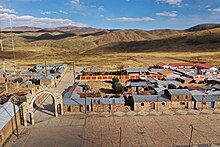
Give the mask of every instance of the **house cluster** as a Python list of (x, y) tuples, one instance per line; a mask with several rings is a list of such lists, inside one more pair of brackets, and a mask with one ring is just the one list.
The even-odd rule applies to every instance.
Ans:
[(28, 87), (34, 85), (48, 86), (52, 86), (56, 85), (56, 80), (60, 78), (67, 69), (67, 64), (37, 64), (35, 67), (27, 69), (22, 69), (18, 71), (8, 71), (0, 72), (0, 76), (3, 81), (9, 83), (19, 83), (19, 86), (24, 86)]
[[(178, 109), (196, 109), (200, 110), (205, 109), (220, 109), (220, 72), (219, 68), (210, 66), (206, 64), (200, 63), (173, 63), (167, 64), (160, 62), (148, 68), (125, 68), (121, 69), (120, 75), (112, 75), (108, 78), (109, 75), (98, 75), (99, 76), (108, 77), (101, 80), (107, 81), (114, 77), (118, 78), (125, 83), (125, 92), (118, 98), (104, 97), (86, 97), (88, 98), (81, 97), (81, 94), (76, 92), (72, 92), (72, 95), (65, 95), (64, 100), (65, 109), (64, 111), (68, 112), (83, 111), (87, 108), (87, 111), (117, 111), (117, 109), (113, 109), (115, 104), (121, 110), (127, 111), (130, 110), (138, 111), (145, 110), (155, 110)], [(89, 80), (89, 78), (85, 79), (88, 81), (97, 81), (98, 77), (94, 78), (94, 77)], [(97, 76), (97, 75), (93, 75), (90, 70), (90, 76)], [(98, 110), (97, 107), (101, 107)]]

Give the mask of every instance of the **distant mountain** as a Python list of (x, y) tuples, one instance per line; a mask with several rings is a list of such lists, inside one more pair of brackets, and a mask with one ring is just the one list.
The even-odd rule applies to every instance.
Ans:
[(185, 30), (187, 31), (198, 31), (205, 30), (209, 29), (220, 28), (220, 24), (199, 24), (201, 25), (197, 25), (192, 27), (188, 29)]
[[(17, 27), (13, 27), (12, 30), (14, 31), (25, 32), (36, 31), (40, 30), (40, 28), (27, 26), (19, 26)], [(11, 31), (11, 28), (9, 27), (2, 29), (3, 33), (5, 31)]]

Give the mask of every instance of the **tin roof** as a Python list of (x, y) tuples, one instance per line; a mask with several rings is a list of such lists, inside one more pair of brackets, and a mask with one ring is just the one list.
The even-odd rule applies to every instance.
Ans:
[(191, 95), (190, 91), (187, 89), (168, 89), (167, 91), (172, 95)]
[(145, 81), (143, 82), (131, 82), (130, 85), (132, 87), (147, 87), (148, 86), (146, 82)]
[[(6, 102), (5, 104), (1, 105), (0, 106), (0, 131), (3, 127), (4, 128), (5, 125), (14, 117), (14, 113), (13, 104), (12, 102)], [(20, 111), (19, 110), (19, 108), (16, 104), (15, 107), (16, 112)]]
[(133, 95), (134, 102), (157, 102), (158, 100), (158, 102), (171, 101), (163, 95)]

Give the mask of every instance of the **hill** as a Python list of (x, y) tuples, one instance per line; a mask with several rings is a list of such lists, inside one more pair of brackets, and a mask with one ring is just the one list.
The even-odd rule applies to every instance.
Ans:
[[(160, 53), (170, 53), (175, 52), (179, 54), (187, 52), (196, 53), (217, 52), (209, 60), (219, 60), (214, 63), (220, 63), (220, 57), (215, 55), (220, 51), (220, 28), (213, 25), (199, 25), (185, 30), (172, 30), (168, 29), (158, 30), (152, 30), (148, 31), (144, 30), (111, 30), (77, 27), (71, 26), (54, 28), (40, 29), (36, 31), (28, 32), (16, 33), (15, 38), (15, 42), (17, 58), (22, 61), (28, 59), (39, 60), (43, 60), (42, 56), (49, 57), (57, 61), (63, 60), (68, 61), (80, 59), (89, 64), (92, 62), (97, 64), (98, 58), (104, 59), (105, 56), (110, 54), (117, 57), (116, 61), (120, 59), (119, 55), (126, 58), (130, 52), (132, 56), (139, 53), (145, 56), (147, 54), (155, 52)], [(1, 54), (0, 58), (12, 58), (10, 42), (10, 34), (4, 31), (4, 39), (3, 41), (6, 51)], [(189, 60), (208, 60), (202, 57), (198, 58), (193, 58)], [(99, 56), (96, 58), (93, 56)]]
[(199, 24), (201, 25), (197, 25), (192, 27), (188, 29), (185, 30), (187, 31), (198, 31), (205, 30), (209, 29), (220, 28), (220, 24)]

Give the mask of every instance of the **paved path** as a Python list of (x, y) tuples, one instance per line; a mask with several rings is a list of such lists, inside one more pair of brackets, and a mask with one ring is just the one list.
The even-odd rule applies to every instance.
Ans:
[(66, 115), (41, 122), (23, 132), (19, 139), (15, 140), (11, 146), (16, 147), (20, 146), (27, 147), (51, 147), (55, 146), (70, 147), (118, 147), (119, 145), (119, 128), (122, 127), (122, 147), (133, 146), (154, 146), (158, 147), (169, 146), (188, 145), (189, 141), (190, 131), (189, 124), (193, 124), (194, 128), (192, 142), (193, 145), (204, 144), (216, 144), (220, 145), (220, 114), (204, 114), (202, 115), (179, 115), (147, 116), (130, 116), (118, 117), (114, 116), (110, 117), (89, 116), (85, 117), (84, 115)]

